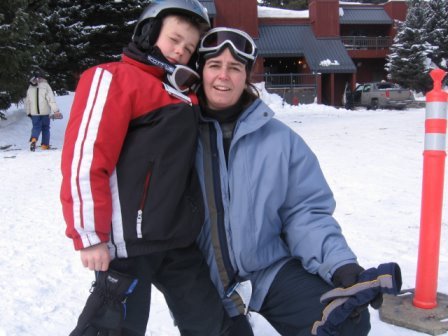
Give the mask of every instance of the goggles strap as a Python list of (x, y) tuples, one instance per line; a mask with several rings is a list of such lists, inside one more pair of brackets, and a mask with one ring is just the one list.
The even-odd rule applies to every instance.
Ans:
[(150, 55), (147, 55), (147, 60), (152, 64), (163, 69), (168, 73), (171, 74), (174, 72), (175, 68), (175, 66), (171, 65), (156, 58)]
[[(194, 78), (195, 80), (199, 80), (199, 75), (195, 71), (191, 69), (186, 66), (180, 65), (172, 65), (163, 61), (162, 61), (155, 57), (147, 54), (147, 60), (152, 64), (160, 68), (164, 69), (167, 74), (167, 78), (171, 85), (177, 90), (181, 92), (189, 91), (190, 87), (183, 88), (187, 82), (191, 82), (191, 78)], [(182, 82), (178, 82), (177, 79), (176, 73), (179, 73), (181, 71), (187, 72), (190, 79), (184, 77)]]

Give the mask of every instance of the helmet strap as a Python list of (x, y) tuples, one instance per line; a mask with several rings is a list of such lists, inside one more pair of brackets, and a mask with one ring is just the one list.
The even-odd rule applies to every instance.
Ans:
[(145, 52), (151, 49), (151, 48), (156, 42), (159, 36), (161, 30), (163, 19), (161, 18), (152, 18), (147, 20), (147, 22), (142, 26), (140, 35), (135, 41), (140, 50)]
[(147, 50), (143, 51), (133, 42), (130, 42), (127, 47), (128, 48), (124, 48), (124, 54), (127, 56), (139, 61), (140, 62), (150, 65), (154, 65), (154, 64), (148, 61), (148, 55), (151, 55), (156, 58), (164, 62), (169, 64), (170, 63), (164, 56), (160, 50), (157, 46), (150, 46)]

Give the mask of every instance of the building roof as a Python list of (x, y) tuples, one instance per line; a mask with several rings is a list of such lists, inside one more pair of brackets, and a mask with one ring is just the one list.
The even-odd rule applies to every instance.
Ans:
[(390, 25), (393, 24), (393, 21), (384, 9), (379, 7), (340, 7), (340, 24), (364, 24), (373, 25), (386, 24)]
[(309, 25), (261, 25), (259, 28), (259, 37), (256, 41), (259, 51), (259, 55), (263, 57), (305, 57), (311, 71), (323, 73), (352, 73), (356, 72), (356, 68), (353, 62), (339, 38), (331, 38), (317, 39)]
[(214, 0), (199, 0), (201, 3), (207, 10), (209, 17), (211, 18), (216, 16), (216, 9), (215, 5)]

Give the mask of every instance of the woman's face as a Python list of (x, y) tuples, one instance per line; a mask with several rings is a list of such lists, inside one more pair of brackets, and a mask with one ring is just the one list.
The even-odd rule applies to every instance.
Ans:
[(203, 71), (203, 87), (208, 107), (215, 110), (225, 109), (237, 103), (237, 102), (241, 96), (246, 85), (246, 65), (236, 60), (227, 47), (221, 54), (213, 58), (206, 60)]

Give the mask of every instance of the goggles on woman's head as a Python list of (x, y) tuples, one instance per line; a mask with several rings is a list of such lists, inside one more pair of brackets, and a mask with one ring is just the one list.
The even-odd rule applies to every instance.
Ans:
[(198, 50), (199, 54), (208, 55), (212, 56), (220, 53), (225, 46), (229, 45), (237, 56), (253, 64), (257, 56), (257, 48), (252, 38), (245, 32), (237, 29), (220, 27), (210, 30), (202, 39)]
[(148, 61), (154, 65), (164, 69), (166, 71), (168, 80), (170, 85), (180, 92), (186, 92), (195, 84), (199, 82), (200, 78), (197, 72), (186, 66), (178, 64), (174, 65), (164, 62), (150, 55), (147, 56)]

